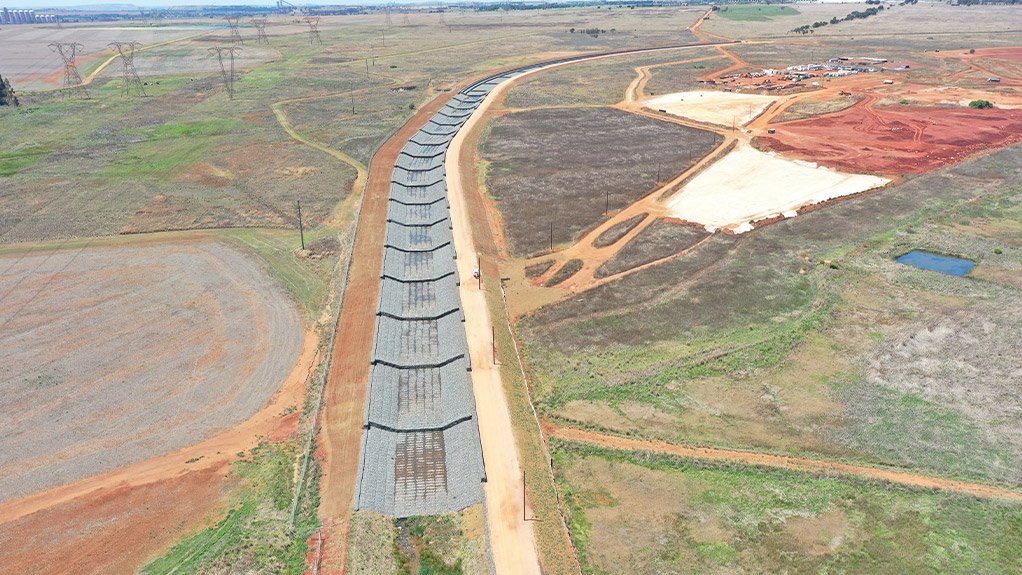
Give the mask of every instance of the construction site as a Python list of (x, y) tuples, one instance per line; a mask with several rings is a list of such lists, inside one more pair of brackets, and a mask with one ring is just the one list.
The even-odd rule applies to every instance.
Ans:
[(271, 6), (1, 8), (0, 17), (0, 383), (8, 432), (0, 442), (0, 573), (278, 574), (893, 573), (1022, 573), (1022, 427), (1018, 426), (1022, 287), (1022, 21), (1018, 6), (933, 3), (692, 4), (620, 3), (310, 6), (280, 0)]

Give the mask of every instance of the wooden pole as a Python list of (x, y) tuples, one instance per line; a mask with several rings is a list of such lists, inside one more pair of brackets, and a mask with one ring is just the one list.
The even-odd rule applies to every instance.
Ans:
[(304, 232), (300, 200), (297, 200), (297, 209), (301, 241), (301, 249), (305, 250), (304, 236)]

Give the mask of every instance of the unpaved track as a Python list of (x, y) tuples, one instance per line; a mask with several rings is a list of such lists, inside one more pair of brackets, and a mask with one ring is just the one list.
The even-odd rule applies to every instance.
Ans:
[(527, 510), (523, 508), (522, 475), (513, 429), (498, 365), (494, 363), (491, 334), (491, 322), (484, 292), (472, 278), (476, 249), (472, 234), (459, 163), (463, 144), (475, 126), (485, 117), (485, 112), (502, 90), (506, 83), (494, 90), (461, 129), (450, 145), (445, 162), (449, 198), (456, 251), (460, 256), (457, 261), (461, 282), (460, 291), (472, 367), (472, 377), (479, 428), (487, 477), (485, 488), (491, 555), (497, 575), (539, 575), (541, 571), (531, 523), (525, 520)]
[(825, 475), (842, 475), (889, 482), (910, 487), (955, 492), (983, 498), (1000, 499), (1022, 503), (1022, 491), (991, 485), (923, 475), (907, 472), (815, 459), (758, 452), (685, 445), (615, 436), (569, 427), (561, 427), (548, 423), (544, 427), (549, 436), (608, 448), (635, 451), (644, 451), (710, 461), (734, 462), (743, 464), (786, 469)]
[(378, 297), (391, 177), (395, 161), (405, 143), (452, 96), (452, 92), (435, 99), (423, 107), (390, 139), (377, 152), (369, 169), (367, 185), (360, 212), (344, 301), (338, 321), (334, 351), (324, 399), (323, 424), (320, 434), (322, 447), (323, 472), (319, 515), (324, 525), (324, 544), (320, 573), (326, 574), (346, 572), (347, 545), (362, 438), (362, 423), (376, 319), (375, 311)]

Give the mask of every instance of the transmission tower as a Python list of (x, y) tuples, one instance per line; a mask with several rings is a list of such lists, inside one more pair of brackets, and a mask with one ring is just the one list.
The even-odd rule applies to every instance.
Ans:
[(230, 39), (231, 43), (238, 43), (243, 44), (243, 40), (240, 34), (239, 25), (239, 18), (236, 16), (229, 16), (224, 18), (227, 22), (231, 33)]
[(392, 23), (391, 12), (391, 8), (389, 5), (385, 7), (385, 26), (390, 27), (392, 26), (393, 22)]
[(76, 66), (76, 57), (78, 52), (84, 49), (82, 43), (72, 42), (55, 42), (48, 45), (50, 49), (59, 54), (64, 64), (64, 94), (69, 95), (77, 91), (83, 94), (86, 100), (90, 97), (88, 91)]
[(133, 61), (135, 53), (142, 45), (140, 42), (134, 41), (130, 42), (113, 42), (108, 45), (117, 51), (122, 62), (123, 73), (122, 76), (124, 92), (126, 95), (130, 95), (131, 89), (136, 88), (140, 96), (147, 97), (148, 95), (145, 91), (142, 83), (136, 72)]
[(268, 38), (265, 30), (267, 23), (267, 18), (259, 18), (257, 19), (252, 19), (251, 22), (257, 29), (257, 44), (262, 43), (269, 44)]
[(316, 43), (323, 44), (322, 40), (320, 36), (318, 28), (320, 20), (320, 17), (316, 16), (308, 16), (303, 19), (309, 25), (309, 37), (310, 45)]
[[(218, 59), (225, 87), (228, 93), (229, 99), (233, 100), (234, 94), (234, 71), (235, 73), (234, 63), (236, 52), (240, 52), (241, 48), (234, 46), (228, 47), (217, 47), (209, 48), (209, 52), (216, 55)], [(224, 58), (225, 53), (229, 58), (229, 66), (225, 65)]]
[(402, 23), (403, 26), (409, 26), (410, 24), (410, 20), (407, 12), (403, 12), (403, 16)]

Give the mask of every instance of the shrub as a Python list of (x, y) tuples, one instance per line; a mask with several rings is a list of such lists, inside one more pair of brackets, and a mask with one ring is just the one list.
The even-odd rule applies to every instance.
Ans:
[(987, 100), (978, 99), (980, 100), (974, 100), (969, 103), (969, 108), (980, 109), (985, 109), (993, 107), (993, 103)]

